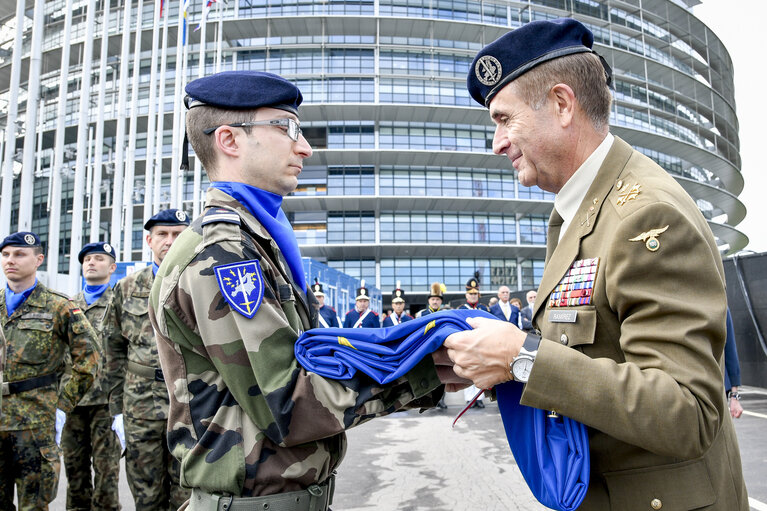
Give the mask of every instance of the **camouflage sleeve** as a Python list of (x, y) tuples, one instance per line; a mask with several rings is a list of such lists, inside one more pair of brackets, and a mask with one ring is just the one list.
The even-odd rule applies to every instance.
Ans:
[[(3, 369), (5, 365), (6, 353), (6, 340), (2, 328), (0, 328), (0, 386), (3, 382)], [(0, 411), (2, 408), (2, 392), (0, 392)]]
[[(442, 389), (430, 356), (409, 375), (386, 386), (380, 386), (364, 375), (343, 381), (325, 379), (300, 367), (294, 356), (294, 345), (301, 326), (292, 292), (286, 294), (285, 282), (270, 262), (252, 247), (244, 246), (238, 230), (237, 236), (205, 249), (179, 277), (178, 283), (163, 301), (167, 332), (185, 355), (190, 388), (196, 395), (187, 397), (206, 410), (226, 405), (219, 382), (212, 383), (209, 371), (213, 371), (256, 426), (274, 443), (285, 447), (330, 437), (370, 419), (399, 410), (436, 390), (434, 402), (439, 399)], [(234, 311), (224, 299), (215, 275), (215, 266), (259, 260), (263, 275), (258, 285), (263, 285), (263, 296), (260, 306), (252, 318)], [(220, 402), (202, 404), (206, 397)], [(206, 366), (201, 357), (213, 366)]]
[(62, 318), (62, 324), (66, 326), (65, 338), (68, 342), (71, 361), (71, 377), (60, 390), (57, 407), (68, 414), (73, 409), (90, 388), (98, 372), (101, 356), (98, 350), (97, 334), (81, 309), (68, 300), (60, 310)]
[(111, 312), (106, 319), (111, 323), (105, 326), (105, 331), (109, 330), (109, 336), (105, 339), (107, 359), (107, 368), (109, 375), (109, 412), (112, 416), (122, 413), (123, 405), (124, 386), (127, 357), (128, 342), (122, 335), (121, 327), (122, 307), (122, 287), (119, 281), (115, 287), (110, 308)]

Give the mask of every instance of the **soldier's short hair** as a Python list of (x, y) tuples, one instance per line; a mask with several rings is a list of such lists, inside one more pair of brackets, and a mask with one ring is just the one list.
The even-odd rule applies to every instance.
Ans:
[[(217, 155), (215, 149), (215, 138), (214, 134), (206, 135), (203, 130), (216, 126), (235, 123), (242, 123), (252, 121), (255, 116), (256, 109), (246, 110), (233, 110), (207, 106), (197, 106), (187, 111), (186, 124), (187, 135), (197, 157), (200, 161), (210, 180), (214, 180), (216, 176)], [(249, 135), (253, 127), (241, 127)]]

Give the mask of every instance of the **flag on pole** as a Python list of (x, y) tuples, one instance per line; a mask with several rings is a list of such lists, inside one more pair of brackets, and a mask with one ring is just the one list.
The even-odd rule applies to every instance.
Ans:
[(160, 0), (159, 18), (161, 19), (163, 17), (164, 1), (165, 0)]
[(186, 45), (187, 40), (188, 24), (188, 9), (190, 0), (184, 0), (182, 6), (182, 22), (183, 20), (182, 28), (182, 45)]
[(207, 18), (212, 6), (218, 0), (206, 0), (203, 10), (201, 21), (195, 29), (195, 32), (200, 30), (201, 26), (206, 22)]

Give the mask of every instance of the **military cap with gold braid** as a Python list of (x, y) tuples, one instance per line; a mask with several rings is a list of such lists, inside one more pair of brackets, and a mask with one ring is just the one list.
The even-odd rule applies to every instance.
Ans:
[(396, 285), (396, 289), (392, 292), (392, 303), (404, 303), (405, 301), (405, 294), (403, 290), (401, 289), (400, 285), (400, 281), (397, 281)]
[(474, 276), (466, 282), (466, 291), (468, 292), (474, 290), (478, 292), (479, 294), (479, 272), (475, 270)]

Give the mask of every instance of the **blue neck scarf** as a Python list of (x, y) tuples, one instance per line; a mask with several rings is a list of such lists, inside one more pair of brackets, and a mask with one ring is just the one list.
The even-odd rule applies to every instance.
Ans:
[(15, 311), (29, 296), (33, 292), (38, 282), (36, 278), (33, 286), (19, 293), (16, 293), (11, 290), (6, 282), (5, 297), (6, 306), (8, 317), (10, 317)]
[(221, 181), (211, 183), (211, 187), (218, 189), (228, 194), (245, 206), (266, 229), (278, 245), (284, 257), (293, 276), (293, 280), (306, 293), (306, 286), (300, 252), (296, 238), (291, 225), (281, 207), (283, 197), (279, 195), (242, 183)]
[(90, 305), (99, 299), (110, 285), (107, 283), (102, 285), (88, 285), (86, 284), (83, 290), (84, 298), (87, 305)]
[(152, 272), (155, 277), (159, 269), (159, 264), (153, 261), (152, 264)]

